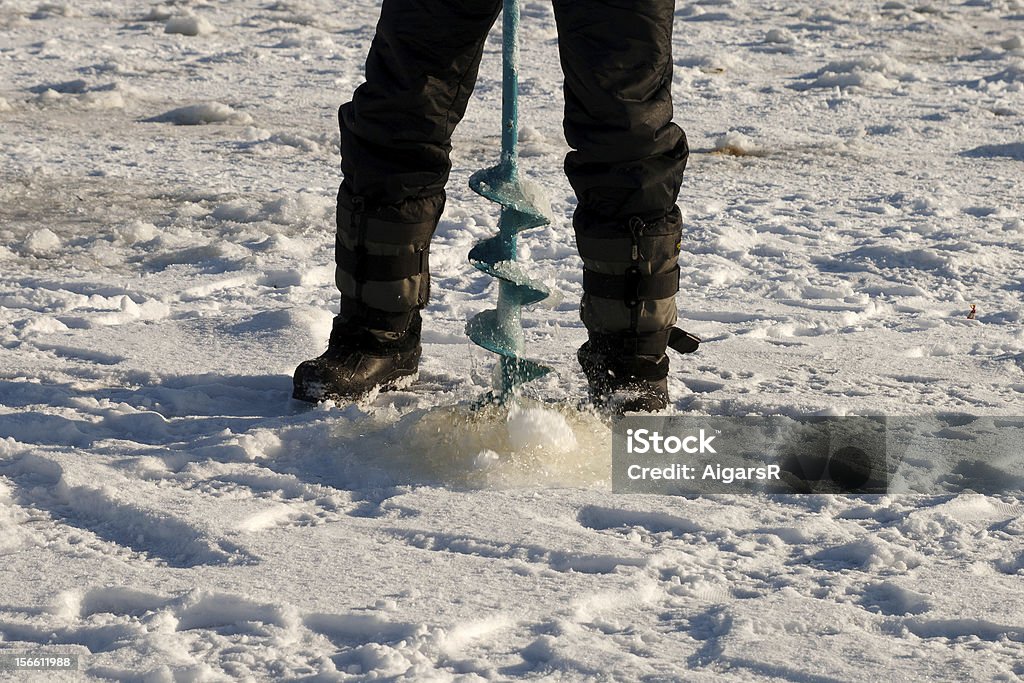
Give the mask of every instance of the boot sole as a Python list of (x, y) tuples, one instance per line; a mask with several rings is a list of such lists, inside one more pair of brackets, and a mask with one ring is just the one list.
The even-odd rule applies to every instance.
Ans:
[(397, 372), (379, 384), (365, 391), (353, 393), (344, 393), (331, 391), (321, 383), (306, 382), (300, 387), (294, 387), (292, 397), (297, 400), (313, 403), (319, 403), (327, 400), (342, 401), (360, 401), (379, 393), (407, 388), (417, 380), (419, 375), (418, 370)]
[(419, 379), (419, 374), (418, 370), (407, 375), (385, 382), (378, 386), (377, 390), (381, 392), (401, 390), (409, 387)]
[(358, 396), (345, 397), (345, 400), (357, 403), (362, 407), (367, 407), (374, 402), (381, 393), (386, 393), (406, 389), (416, 382), (419, 376), (418, 370), (413, 373), (387, 380), (375, 386), (368, 391)]

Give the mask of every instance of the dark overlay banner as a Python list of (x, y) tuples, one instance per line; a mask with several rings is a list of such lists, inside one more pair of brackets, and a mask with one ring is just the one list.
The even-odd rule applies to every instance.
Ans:
[(904, 493), (939, 494), (973, 492), (991, 495), (1024, 494), (1024, 417), (947, 415), (913, 417), (798, 417), (630, 416), (618, 418), (613, 425), (613, 492), (672, 495), (765, 493), (864, 494)]

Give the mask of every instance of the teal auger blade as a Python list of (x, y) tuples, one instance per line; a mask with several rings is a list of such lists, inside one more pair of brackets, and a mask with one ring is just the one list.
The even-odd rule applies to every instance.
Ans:
[(532, 360), (520, 358), (502, 358), (502, 377), (509, 376), (509, 382), (514, 385), (519, 385), (539, 378), (551, 372), (551, 368)]
[(497, 316), (497, 310), (486, 310), (473, 317), (467, 324), (467, 332), (472, 341), (482, 347), (500, 355), (508, 357), (517, 357), (519, 352), (523, 345), (522, 330), (510, 330), (503, 326)]
[[(514, 387), (550, 373), (551, 369), (536, 361), (519, 357), (518, 352), (523, 343), (521, 327), (509, 330), (501, 321), (496, 310), (486, 310), (474, 316), (467, 325), (467, 331), (471, 339), (478, 345), (500, 355), (502, 383)], [(507, 391), (503, 391), (492, 395), (488, 402), (493, 402), (496, 398), (507, 395)]]
[(547, 288), (528, 277), (517, 263), (517, 233), (547, 224), (550, 220), (539, 191), (535, 185), (519, 177), (518, 156), (518, 50), (519, 0), (505, 0), (503, 12), (503, 88), (501, 158), (499, 165), (478, 171), (471, 176), (468, 184), (476, 192), (502, 206), (498, 234), (480, 242), (471, 249), (469, 257), (475, 267), (499, 280), (497, 309), (480, 312), (467, 323), (467, 333), (474, 343), (500, 355), (501, 386), (488, 395), (488, 402), (503, 403), (513, 396), (517, 386), (547, 374), (551, 370), (540, 363), (522, 358), (524, 338), (521, 320), (521, 307), (541, 301), (549, 295)]
[(505, 282), (512, 287), (506, 291), (507, 298), (522, 306), (527, 306), (538, 302), (550, 296), (548, 288), (541, 282), (529, 278), (516, 262), (499, 260), (504, 252), (503, 240), (500, 235), (479, 242), (470, 250), (469, 259), (477, 269)]
[(472, 175), (469, 181), (470, 187), (477, 193), (494, 202), (502, 205), (502, 221), (508, 223), (507, 228), (511, 231), (516, 232), (548, 224), (550, 219), (545, 207), (539, 206), (544, 203), (541, 193), (534, 183), (517, 178), (517, 167), (513, 165), (504, 165), (481, 170)]

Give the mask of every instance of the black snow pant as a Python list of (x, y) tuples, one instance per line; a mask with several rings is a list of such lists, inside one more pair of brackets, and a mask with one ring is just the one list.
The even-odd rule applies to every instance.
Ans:
[[(675, 0), (553, 0), (564, 80), (564, 131), (571, 150), (565, 160), (565, 171), (579, 201), (572, 221), (584, 267), (584, 295), (580, 313), (593, 341), (598, 337), (610, 352), (663, 355), (675, 322), (681, 221), (676, 202), (688, 153), (684, 132), (672, 122), (672, 75), (671, 40)], [(426, 257), (431, 235), (443, 209), (453, 131), (464, 115), (475, 84), (485, 40), (501, 9), (501, 0), (385, 0), (366, 64), (366, 80), (339, 111), (343, 175), (338, 202), (338, 285), (342, 295), (342, 311), (335, 325), (364, 325), (385, 335), (402, 333), (417, 317), (430, 291)]]

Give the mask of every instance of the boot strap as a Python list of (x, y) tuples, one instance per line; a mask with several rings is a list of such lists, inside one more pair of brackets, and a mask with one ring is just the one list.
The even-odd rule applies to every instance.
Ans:
[(584, 269), (583, 276), (584, 291), (591, 296), (624, 301), (627, 306), (632, 307), (637, 306), (642, 301), (660, 300), (674, 297), (679, 289), (679, 278), (680, 270), (677, 264), (672, 270), (666, 273), (645, 276), (636, 268), (631, 268), (621, 275), (610, 275)]
[(701, 340), (698, 336), (681, 329), (677, 327), (673, 327), (669, 332), (668, 347), (681, 354), (685, 354), (692, 353), (697, 351)]
[(342, 316), (345, 320), (358, 320), (369, 328), (387, 334), (399, 331), (403, 322), (408, 323), (410, 310), (424, 307), (429, 299), (429, 246), (444, 204), (444, 194), (396, 205), (368, 207), (364, 198), (348, 194), (343, 184), (339, 191), (335, 248), (335, 280), (343, 299)]
[(340, 239), (336, 241), (336, 264), (350, 274), (356, 282), (401, 280), (428, 272), (428, 248), (423, 248), (411, 253), (396, 255), (385, 255), (369, 254), (364, 246), (360, 246), (353, 250), (347, 249)]
[(601, 353), (613, 356), (618, 355), (630, 356), (634, 355), (663, 356), (666, 348), (670, 348), (681, 354), (697, 352), (701, 340), (698, 336), (676, 327), (665, 330), (638, 335), (630, 332), (590, 334), (591, 347)]
[(373, 308), (359, 300), (342, 294), (341, 301), (341, 312), (338, 318), (338, 322), (343, 322), (347, 326), (353, 328), (362, 328), (395, 334), (401, 334), (407, 331), (415, 313), (419, 313), (417, 309), (394, 313)]

